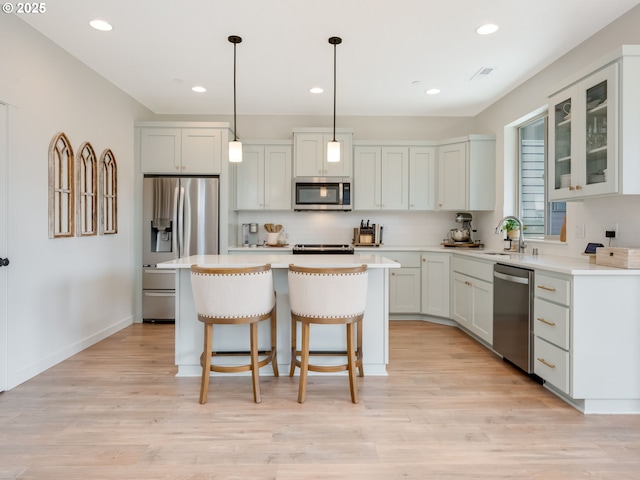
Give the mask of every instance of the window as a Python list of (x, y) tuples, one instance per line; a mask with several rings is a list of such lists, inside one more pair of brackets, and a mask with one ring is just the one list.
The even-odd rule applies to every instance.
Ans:
[(61, 132), (54, 136), (49, 147), (49, 238), (72, 237), (74, 233), (75, 204), (74, 195), (74, 156), (70, 141), (65, 134)]
[(545, 184), (546, 146), (547, 117), (546, 113), (528, 121), (517, 128), (518, 141), (519, 189), (519, 215), (526, 227), (524, 232), (525, 238), (546, 238), (559, 236), (566, 212), (566, 202), (548, 202)]

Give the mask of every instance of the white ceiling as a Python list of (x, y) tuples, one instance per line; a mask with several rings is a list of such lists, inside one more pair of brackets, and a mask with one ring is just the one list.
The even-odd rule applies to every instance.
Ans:
[[(344, 42), (337, 47), (337, 115), (473, 116), (640, 2), (638, 0), (322, 0), (59, 0), (46, 3), (45, 14), (22, 15), (21, 18), (157, 114), (228, 114), (233, 112), (233, 46), (226, 37), (239, 34), (244, 40), (237, 48), (237, 114), (331, 115), (333, 107), (333, 47), (327, 42), (330, 36), (341, 36)], [(108, 20), (115, 28), (107, 33), (94, 30), (87, 23), (95, 18)], [(474, 29), (485, 22), (501, 26), (497, 33), (481, 38)], [(480, 79), (470, 80), (482, 68), (494, 68), (491, 74)], [(308, 90), (315, 85), (325, 88), (325, 94), (311, 95)], [(207, 87), (207, 93), (197, 94), (190, 90), (195, 84)], [(425, 95), (424, 90), (433, 87), (442, 89), (439, 95)]]

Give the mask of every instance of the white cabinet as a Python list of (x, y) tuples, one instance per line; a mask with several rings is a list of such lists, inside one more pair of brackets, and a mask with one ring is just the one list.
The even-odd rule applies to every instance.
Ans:
[(236, 210), (291, 210), (292, 149), (290, 145), (259, 145), (243, 144), (243, 162), (235, 164), (235, 182)]
[(554, 200), (569, 200), (594, 195), (613, 193), (617, 191), (616, 152), (616, 136), (618, 65), (612, 64), (588, 77), (570, 88), (555, 95), (550, 99), (550, 118), (549, 141), (550, 155), (548, 179), (549, 189), (549, 197)]
[(438, 146), (438, 161), (437, 168), (438, 184), (437, 203), (436, 208), (440, 210), (493, 210), (495, 206), (495, 138), (491, 136), (474, 135), (461, 139), (453, 139)]
[(563, 276), (553, 276), (537, 271), (535, 275), (535, 290), (533, 327), (534, 333), (534, 373), (566, 394), (571, 394), (570, 383), (570, 351), (571, 279)]
[(451, 255), (446, 253), (428, 252), (421, 255), (422, 266), (421, 267), (421, 313), (428, 315), (432, 315), (442, 317), (449, 317), (450, 313), (450, 271)]
[(327, 160), (327, 145), (333, 138), (333, 134), (328, 132), (318, 132), (294, 131), (294, 174), (298, 177), (310, 177), (327, 176), (352, 177), (352, 133), (336, 133), (336, 140), (340, 142), (341, 150), (341, 158), (340, 162), (330, 163)]
[(640, 148), (640, 94), (636, 86), (640, 83), (640, 46), (623, 46), (584, 71), (575, 74), (549, 97), (549, 156), (547, 172), (548, 197), (553, 200), (571, 200), (606, 194), (640, 194), (640, 164), (637, 160), (637, 153)]
[(388, 252), (384, 251), (384, 256), (400, 263), (402, 268), (390, 270), (389, 287), (389, 313), (420, 313), (421, 309), (421, 287), (420, 283), (421, 279), (421, 257), (419, 252)]
[(142, 173), (189, 174), (220, 174), (222, 161), (222, 130), (213, 128), (183, 128), (143, 127), (140, 131), (140, 163)]
[(434, 206), (435, 192), (435, 147), (379, 146), (355, 146), (354, 151), (354, 210), (432, 210)]
[(486, 342), (491, 346), (493, 341), (493, 263), (479, 261), (454, 256), (452, 260), (452, 281), (451, 286), (452, 290), (451, 313), (453, 318), (464, 328)]

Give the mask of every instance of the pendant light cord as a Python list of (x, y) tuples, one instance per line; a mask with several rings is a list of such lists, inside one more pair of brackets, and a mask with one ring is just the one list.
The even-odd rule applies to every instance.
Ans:
[(234, 115), (234, 141), (237, 141), (237, 127), (236, 104), (236, 48), (237, 44), (235, 42), (234, 44), (234, 64), (233, 83), (233, 87), (234, 95), (233, 99)]
[(336, 57), (336, 51), (337, 45), (341, 44), (342, 40), (340, 37), (329, 37), (328, 42), (334, 46), (334, 66), (333, 71), (334, 69), (333, 98), (333, 142), (336, 142), (335, 134), (336, 126), (336, 64), (337, 66)]
[(233, 54), (233, 101), (234, 131), (234, 142), (237, 141), (237, 126), (236, 93), (236, 48), (237, 44), (242, 42), (242, 37), (235, 35), (227, 37), (229, 42), (233, 43), (234, 47)]
[(335, 134), (336, 128), (336, 53), (337, 45), (338, 44), (334, 43), (334, 69), (333, 96), (333, 142), (336, 142)]

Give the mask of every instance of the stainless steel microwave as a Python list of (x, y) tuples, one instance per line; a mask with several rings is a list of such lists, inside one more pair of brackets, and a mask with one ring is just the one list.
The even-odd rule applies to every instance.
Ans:
[(306, 211), (310, 210), (319, 211), (348, 211), (352, 210), (352, 200), (351, 196), (352, 186), (352, 179), (348, 177), (297, 177), (293, 179), (293, 190), (292, 194), (294, 211)]

